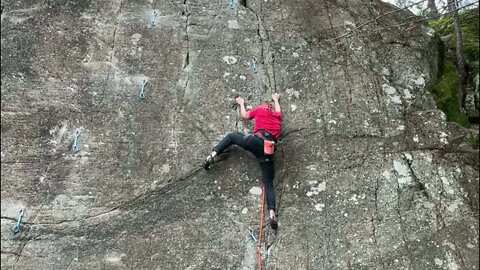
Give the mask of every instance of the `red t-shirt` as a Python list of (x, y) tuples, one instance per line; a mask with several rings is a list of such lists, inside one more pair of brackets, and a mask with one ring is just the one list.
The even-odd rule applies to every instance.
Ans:
[(279, 139), (281, 130), (282, 116), (282, 112), (277, 112), (263, 108), (259, 107), (254, 109), (247, 112), (247, 119), (255, 119), (254, 129), (254, 133), (261, 129), (265, 130), (271, 134), (277, 139)]

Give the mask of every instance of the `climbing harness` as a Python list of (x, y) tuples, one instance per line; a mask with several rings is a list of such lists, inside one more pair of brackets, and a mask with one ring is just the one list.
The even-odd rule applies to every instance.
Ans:
[(14, 227), (12, 230), (14, 234), (17, 234), (20, 230), (20, 226), (23, 215), (23, 209), (21, 209), (20, 208), (19, 213), (16, 225)]
[(255, 75), (257, 73), (256, 62), (257, 61), (255, 57), (252, 57), (251, 61), (252, 71)]
[(262, 268), (262, 263), (261, 246), (263, 227), (264, 214), (265, 204), (265, 194), (264, 196), (265, 191), (265, 187), (262, 187), (261, 201), (262, 201), (261, 211), (260, 218), (260, 227), (258, 237), (257, 253), (258, 265), (258, 269), (261, 270)]
[(78, 130), (77, 130), (74, 135), (74, 141), (72, 147), (72, 153), (74, 154), (78, 152), (79, 151), (78, 146), (78, 138), (80, 134)]
[(234, 0), (229, 0), (229, 7), (232, 11), (233, 10), (235, 6), (234, 5)]
[(157, 15), (157, 11), (154, 11), (152, 16), (151, 23), (152, 26), (156, 26)]
[(147, 82), (144, 78), (142, 81), (140, 96), (140, 99), (145, 99), (145, 94), (144, 92), (145, 86), (147, 83)]

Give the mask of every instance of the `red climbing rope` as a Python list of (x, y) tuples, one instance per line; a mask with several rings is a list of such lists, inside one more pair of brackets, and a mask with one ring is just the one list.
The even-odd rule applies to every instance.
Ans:
[(265, 188), (264, 187), (262, 188), (261, 201), (262, 201), (260, 217), (260, 225), (259, 234), (257, 238), (258, 240), (257, 252), (258, 264), (258, 269), (261, 270), (262, 268), (262, 263), (261, 248), (262, 234), (263, 228), (264, 210), (265, 197), (264, 192)]

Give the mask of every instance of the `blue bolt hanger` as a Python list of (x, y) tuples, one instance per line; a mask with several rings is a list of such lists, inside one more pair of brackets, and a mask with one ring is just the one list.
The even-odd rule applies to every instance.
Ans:
[(78, 146), (78, 138), (80, 134), (80, 133), (77, 129), (74, 135), (74, 141), (72, 147), (72, 153), (74, 154), (78, 152), (79, 151)]
[(229, 7), (232, 11), (235, 7), (234, 0), (229, 0)]
[(151, 19), (151, 24), (152, 26), (156, 26), (157, 15), (158, 15), (157, 11), (154, 11)]
[(252, 68), (252, 72), (255, 73), (257, 73), (256, 61), (257, 61), (255, 57), (252, 57), (251, 64)]
[(23, 209), (21, 209), (20, 208), (19, 213), (16, 225), (14, 227), (12, 230), (14, 234), (18, 233), (20, 230), (20, 226), (23, 215)]
[(147, 84), (147, 80), (143, 79), (142, 82), (140, 95), (140, 99), (144, 99), (145, 97), (145, 85)]

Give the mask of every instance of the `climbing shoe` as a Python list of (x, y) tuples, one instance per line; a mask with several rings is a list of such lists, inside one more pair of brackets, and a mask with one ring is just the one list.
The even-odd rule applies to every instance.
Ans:
[(270, 218), (270, 226), (273, 230), (277, 230), (278, 228), (278, 223), (276, 219), (276, 217), (272, 218)]
[(205, 170), (209, 170), (211, 169), (211, 165), (214, 163), (214, 159), (210, 154), (206, 159), (203, 166)]

